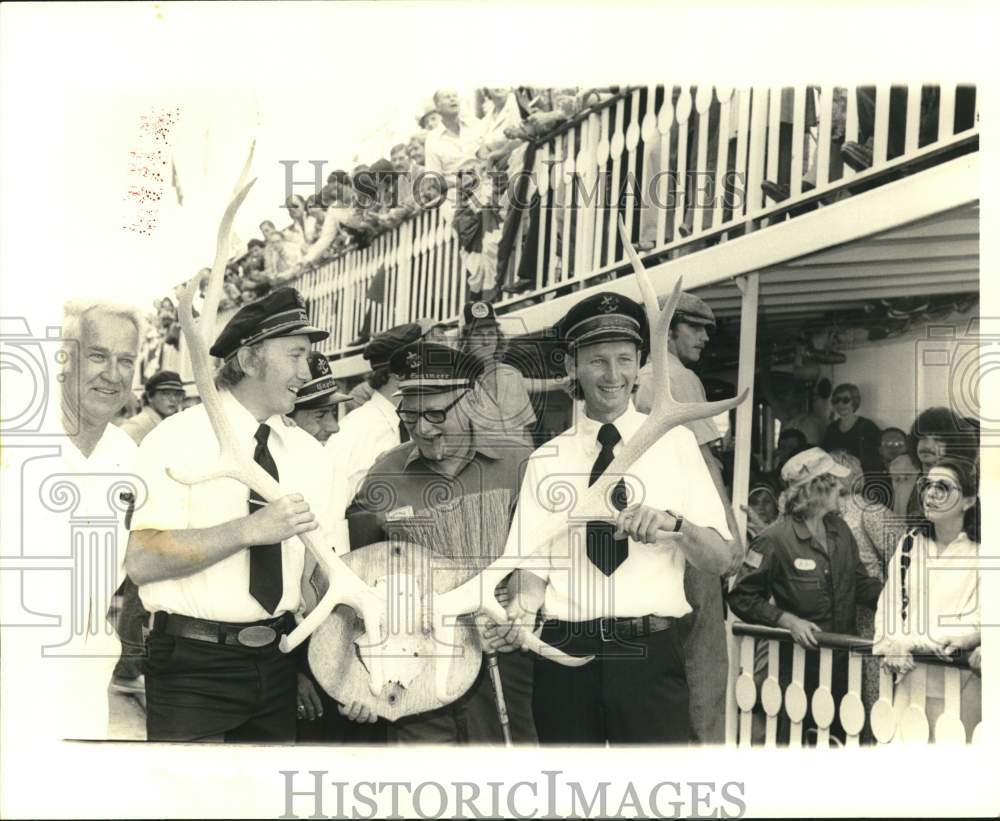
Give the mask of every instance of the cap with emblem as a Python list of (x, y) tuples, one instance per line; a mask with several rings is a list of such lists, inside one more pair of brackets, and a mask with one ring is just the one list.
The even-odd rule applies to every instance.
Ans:
[(332, 375), (327, 357), (318, 351), (313, 351), (308, 354), (308, 363), (311, 379), (298, 390), (294, 410), (309, 410), (334, 405), (340, 402), (348, 401), (352, 397), (338, 391), (336, 381)]
[(145, 384), (144, 389), (147, 396), (152, 396), (155, 392), (171, 390), (180, 392), (184, 390), (184, 386), (178, 373), (173, 371), (163, 370), (153, 375)]
[(369, 361), (372, 370), (388, 366), (393, 355), (404, 346), (420, 340), (432, 329), (440, 324), (433, 320), (422, 319), (415, 322), (402, 324), (394, 327), (375, 336), (365, 347), (363, 351), (363, 358)]
[(558, 335), (571, 351), (579, 347), (600, 342), (619, 341), (630, 341), (636, 343), (643, 352), (647, 351), (649, 339), (648, 325), (643, 307), (633, 300), (614, 292), (601, 292), (586, 298), (574, 305), (556, 325)]
[[(690, 292), (681, 292), (673, 317), (674, 321), (681, 321), (695, 325), (702, 325), (715, 328), (717, 323), (713, 312), (705, 301)], [(660, 298), (660, 305), (661, 309), (666, 303), (666, 298)]]
[(472, 301), (466, 303), (463, 309), (463, 326), (476, 325), (499, 324), (492, 304), (484, 301)]
[(483, 365), (479, 360), (452, 347), (432, 342), (415, 342), (397, 351), (391, 358), (390, 367), (400, 378), (398, 391), (394, 396), (424, 393), (436, 393), (457, 389), (472, 388), (483, 370)]
[(813, 447), (799, 453), (789, 459), (781, 469), (781, 479), (789, 488), (799, 486), (825, 474), (829, 474), (839, 478), (845, 478), (851, 474), (849, 468), (836, 462), (823, 448)]
[(299, 335), (305, 335), (314, 343), (327, 339), (329, 333), (312, 325), (306, 312), (304, 299), (296, 289), (289, 287), (282, 287), (272, 291), (261, 299), (244, 306), (231, 318), (217, 338), (210, 351), (211, 355), (229, 360), (240, 348), (271, 338)]

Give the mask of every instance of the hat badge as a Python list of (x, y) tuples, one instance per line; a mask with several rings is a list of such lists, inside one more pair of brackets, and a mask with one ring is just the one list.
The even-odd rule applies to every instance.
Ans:
[(605, 296), (601, 301), (598, 309), (605, 313), (609, 313), (617, 311), (619, 307), (619, 302), (617, 298), (613, 296)]
[(482, 302), (475, 302), (471, 307), (470, 311), (473, 318), (478, 319), (486, 318), (489, 314), (489, 309), (486, 303)]
[(420, 367), (421, 363), (421, 357), (415, 352), (409, 352), (406, 357), (406, 363), (408, 368), (412, 369), (416, 369)]
[(321, 376), (330, 375), (330, 368), (329, 363), (325, 356), (316, 360), (318, 374)]

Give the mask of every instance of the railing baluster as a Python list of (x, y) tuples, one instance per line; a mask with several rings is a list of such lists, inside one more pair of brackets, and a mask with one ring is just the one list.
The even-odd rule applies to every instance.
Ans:
[(678, 231), (686, 224), (688, 129), (688, 121), (692, 111), (692, 97), (690, 89), (682, 88), (675, 110), (675, 114), (678, 125), (678, 142), (675, 208), (671, 218), (671, 242), (676, 242), (679, 238)]
[(627, 196), (624, 218), (627, 236), (631, 238), (634, 221), (636, 190), (638, 183), (636, 176), (636, 166), (637, 150), (641, 132), (639, 122), (639, 105), (641, 94), (640, 89), (636, 88), (632, 93), (630, 111), (630, 121), (625, 133), (625, 148), (627, 152), (626, 167), (626, 192)]
[(557, 248), (560, 238), (558, 227), (560, 223), (561, 215), (559, 208), (559, 193), (561, 189), (561, 165), (563, 156), (562, 149), (562, 138), (558, 137), (552, 140), (552, 160), (548, 169), (551, 197), (549, 209), (550, 229), (549, 255), (546, 281), (549, 286), (558, 282), (556, 275), (556, 261), (558, 257)]
[[(857, 86), (846, 86), (845, 142), (857, 142), (859, 138), (859, 128), (857, 94)], [(848, 181), (858, 173), (847, 163), (843, 163), (842, 178)]]
[[(751, 101), (753, 94), (752, 89), (747, 88), (738, 90), (738, 113), (733, 188), (734, 201), (730, 204), (730, 219), (736, 219), (738, 215), (749, 213), (749, 204), (745, 189), (748, 183), (747, 168), (748, 159), (747, 155), (751, 128), (750, 122)], [(738, 209), (737, 202), (743, 203)]]
[(967, 739), (966, 730), (961, 719), (961, 706), (962, 672), (958, 669), (946, 669), (942, 671), (944, 675), (944, 710), (935, 723), (934, 728), (934, 743), (965, 744)]
[(615, 123), (609, 146), (612, 170), (610, 183), (609, 216), (606, 239), (607, 257), (607, 264), (610, 265), (618, 261), (619, 257), (617, 253), (617, 220), (620, 209), (618, 201), (620, 188), (621, 155), (624, 148), (624, 100), (619, 99), (615, 105)]
[(549, 193), (551, 189), (548, 160), (550, 153), (550, 143), (546, 142), (535, 154), (534, 177), (536, 182), (538, 195), (538, 242), (535, 278), (536, 288), (540, 289), (548, 284), (545, 250), (547, 240), (549, 236), (549, 216), (548, 209), (550, 200)]
[(704, 214), (700, 207), (704, 204), (699, 201), (699, 197), (702, 192), (702, 181), (707, 178), (708, 164), (708, 143), (710, 124), (710, 110), (713, 97), (713, 86), (703, 86), (697, 88), (695, 95), (695, 110), (697, 114), (697, 140), (696, 163), (694, 170), (694, 190), (690, 192), (692, 219), (691, 229), (693, 233), (698, 233), (704, 229)]
[(865, 708), (861, 697), (863, 674), (863, 656), (854, 652), (850, 652), (848, 662), (848, 691), (841, 700), (839, 709), (841, 725), (846, 733), (846, 747), (858, 747), (860, 743), (860, 735), (863, 730), (865, 721)]
[[(674, 119), (674, 109), (672, 97), (672, 87), (666, 86), (664, 90), (664, 100), (657, 117), (657, 129), (659, 136), (660, 150), (659, 154), (660, 160), (658, 168), (659, 178), (656, 184), (658, 195), (656, 199), (658, 211), (656, 220), (656, 247), (662, 247), (667, 241), (667, 223), (669, 214), (671, 133)], [(671, 238), (673, 229), (671, 226)]]
[(869, 719), (873, 736), (878, 743), (883, 745), (889, 743), (896, 737), (898, 728), (898, 718), (896, 714), (894, 703), (894, 693), (893, 674), (880, 667), (879, 674), (879, 697), (872, 706)]
[(835, 714), (835, 706), (832, 694), (832, 671), (833, 651), (828, 648), (821, 648), (819, 652), (819, 684), (812, 694), (811, 703), (811, 711), (817, 730), (817, 748), (829, 748), (831, 735), (830, 730)]
[(733, 89), (729, 87), (716, 87), (716, 93), (720, 103), (717, 144), (716, 171), (712, 188), (713, 205), (709, 225), (713, 229), (724, 221), (724, 210), (726, 179), (728, 167), (730, 119), (733, 96)]
[(597, 166), (595, 188), (596, 205), (595, 210), (595, 222), (592, 257), (595, 268), (604, 265), (602, 255), (604, 235), (604, 222), (606, 218), (611, 220), (608, 196), (610, 182), (606, 173), (610, 152), (610, 136), (609, 131), (610, 111), (607, 107), (601, 110), (599, 117), (599, 133), (595, 148), (595, 157)]
[(806, 94), (812, 94), (812, 89), (796, 85), (793, 90), (793, 115), (791, 145), (790, 193), (793, 198), (802, 194), (804, 171), (803, 167), (808, 161), (806, 146), (807, 135), (805, 129)]
[(774, 748), (777, 744), (778, 717), (782, 706), (782, 693), (780, 683), (780, 643), (775, 640), (768, 640), (768, 665), (767, 676), (761, 688), (761, 702), (766, 715), (765, 742), (765, 747)]
[(741, 672), (735, 683), (736, 693), (736, 701), (740, 711), (739, 718), (739, 747), (744, 748), (750, 748), (752, 739), (753, 708), (757, 700), (756, 686), (754, 680), (754, 659), (755, 639), (751, 636), (743, 636), (740, 641)]
[(914, 669), (907, 674), (907, 678), (909, 685), (909, 703), (906, 707), (901, 717), (899, 731), (900, 739), (904, 742), (926, 744), (930, 737), (930, 728), (926, 713), (926, 691), (927, 669), (924, 664), (917, 664)]
[(873, 167), (877, 167), (885, 163), (887, 159), (890, 98), (891, 88), (886, 85), (877, 85), (876, 92), (873, 151)]
[(905, 126), (905, 153), (909, 154), (917, 150), (919, 146), (922, 88), (921, 83), (909, 83), (907, 93), (907, 104)]
[(782, 90), (779, 86), (771, 89), (768, 94), (768, 112), (769, 116), (767, 134), (767, 168), (765, 178), (776, 183), (779, 177), (780, 136), (782, 97)]
[(818, 109), (818, 136), (819, 140), (816, 155), (816, 176), (815, 183), (817, 189), (825, 188), (828, 184), (829, 178), (831, 145), (833, 124), (833, 101), (835, 89), (832, 85), (824, 85), (820, 90)]
[(564, 136), (564, 159), (561, 168), (561, 173), (563, 197), (561, 259), (562, 263), (562, 280), (576, 275), (572, 258), (573, 222), (574, 202), (573, 170), (575, 166), (575, 129), (570, 129)]
[(802, 647), (796, 644), (793, 649), (792, 679), (784, 694), (785, 709), (790, 722), (790, 729), (789, 746), (795, 748), (802, 747), (803, 721), (808, 709), (808, 703), (804, 687), (805, 651)]
[(576, 270), (582, 273), (588, 272), (598, 267), (593, 258), (594, 224), (596, 213), (596, 204), (594, 200), (596, 192), (595, 156), (599, 132), (599, 119), (596, 114), (592, 114), (581, 124), (581, 144), (577, 157), (576, 165), (578, 185), (577, 209), (578, 231), (576, 246), (577, 257)]
[(955, 106), (956, 88), (954, 84), (942, 84), (940, 88), (940, 116), (937, 140), (944, 140), (954, 135), (954, 126)]
[(749, 155), (747, 160), (745, 197), (746, 201), (745, 212), (748, 218), (753, 218), (763, 206), (763, 195), (761, 187), (764, 178), (765, 150), (770, 161), (771, 152), (766, 147), (768, 138), (769, 108), (772, 94), (764, 87), (759, 86), (752, 89), (752, 96)]

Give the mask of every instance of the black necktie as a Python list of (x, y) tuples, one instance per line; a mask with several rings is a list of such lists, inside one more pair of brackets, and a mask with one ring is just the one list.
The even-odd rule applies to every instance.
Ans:
[[(281, 598), (283, 590), (281, 543), (277, 544), (257, 545), (249, 547), (250, 557), (250, 576), (249, 591), (252, 597), (269, 613), (273, 614)], [(257, 443), (254, 454), (254, 461), (277, 481), (279, 477), (277, 467), (268, 449), (267, 445), (270, 429), (266, 424), (261, 424), (254, 435)], [(255, 491), (251, 490), (249, 500), (249, 511), (252, 515), (262, 508), (266, 503)]]
[(400, 444), (410, 441), (410, 436), (404, 422), (401, 419), (398, 426), (399, 432)]
[[(588, 522), (586, 536), (587, 555), (591, 562), (606, 575), (610, 576), (628, 556), (628, 538), (614, 539), (615, 526), (606, 522)], [(591, 472), (589, 485), (593, 485), (611, 463), (614, 457), (613, 448), (622, 439), (614, 424), (603, 424), (599, 431), (597, 438), (601, 448)], [(624, 481), (620, 479), (612, 491), (611, 500), (616, 510), (623, 510), (627, 505), (627, 494)]]

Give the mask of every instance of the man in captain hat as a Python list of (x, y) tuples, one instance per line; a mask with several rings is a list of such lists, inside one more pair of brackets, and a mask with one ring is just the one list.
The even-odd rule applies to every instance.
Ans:
[[(717, 574), (705, 573), (688, 564), (685, 573), (685, 592), (693, 610), (692, 630), (686, 648), (687, 673), (691, 687), (691, 718), (695, 736), (702, 744), (723, 744), (725, 739), (725, 706), (728, 660), (722, 581)], [(667, 356), (671, 394), (677, 402), (707, 402), (703, 384), (692, 368), (699, 362), (709, 341), (709, 332), (717, 328), (714, 313), (705, 301), (691, 293), (682, 292), (670, 324)], [(694, 436), (725, 508), (730, 532), (738, 531), (720, 466), (709, 446), (722, 435), (712, 419), (699, 419), (686, 424)], [(639, 372), (639, 385), (635, 397), (636, 409), (648, 414), (652, 401), (652, 369), (648, 364)], [(735, 572), (743, 558), (743, 544), (737, 540), (734, 544), (733, 563), (729, 569)]]
[(294, 626), (293, 613), (300, 607), (305, 548), (295, 536), (312, 530), (318, 543), (332, 545), (328, 512), (331, 496), (330, 472), (316, 469), (317, 444), (309, 434), (284, 422), (284, 415), (293, 411), (299, 390), (312, 379), (307, 360), (312, 343), (326, 339), (329, 333), (311, 325), (300, 293), (285, 286), (240, 309), (221, 332), (209, 352), (224, 361), (216, 375), (222, 411), (245, 453), (278, 479), (287, 495), (267, 504), (240, 482), (223, 477), (186, 486), (167, 473), (211, 472), (219, 461), (219, 447), (204, 404), (166, 420), (147, 436), (140, 448), (138, 471), (148, 487), (148, 501), (134, 513), (126, 561), (127, 574), (136, 582), (143, 605), (151, 613), (146, 666), (147, 736), (150, 740), (292, 741), (296, 737), (296, 659), (279, 651), (277, 640)]
[[(398, 375), (398, 417), (408, 429), (410, 440), (382, 455), (372, 467), (348, 511), (352, 550), (393, 539), (419, 544), (460, 562), (472, 575), (501, 555), (530, 449), (515, 440), (506, 440), (494, 433), (485, 436), (473, 425), (474, 405), (480, 401), (474, 387), (483, 369), (481, 360), (453, 348), (430, 342), (415, 342), (395, 352), (389, 365)], [(504, 738), (487, 664), (484, 659), (478, 677), (469, 690), (457, 700), (437, 710), (404, 718), (391, 725), (388, 736), (397, 742), (501, 744)], [(531, 711), (532, 659), (503, 640), (512, 626), (483, 625), (483, 649), (501, 651), (498, 668), (514, 743), (535, 743), (536, 737)], [(383, 488), (392, 484), (391, 505)], [(506, 588), (501, 584), (498, 596), (506, 598)]]
[(322, 444), (339, 431), (337, 412), (340, 404), (350, 399), (349, 395), (340, 392), (331, 371), (327, 357), (319, 351), (311, 351), (308, 356), (308, 363), (311, 379), (299, 389), (294, 408), (289, 417), (302, 429)]
[[(683, 645), (690, 629), (691, 608), (684, 594), (684, 572), (687, 562), (719, 574), (730, 564), (731, 538), (723, 508), (691, 431), (682, 426), (673, 428), (635, 462), (612, 493), (605, 519), (587, 522), (571, 510), (554, 513), (560, 500), (580, 497), (600, 476), (646, 419), (630, 401), (648, 346), (648, 329), (642, 306), (620, 294), (605, 292), (585, 298), (570, 309), (556, 327), (567, 351), (566, 370), (581, 403), (573, 426), (534, 453), (529, 462), (509, 538), (519, 552), (534, 552), (542, 561), (518, 571), (510, 587), (516, 595), (507, 610), (512, 619), (531, 626), (539, 610), (543, 619), (541, 639), (575, 655), (595, 655), (595, 661), (574, 669), (540, 658), (535, 659), (533, 712), (541, 743), (687, 743), (692, 737)], [(537, 536), (555, 514), (566, 519), (565, 529), (548, 543), (537, 544)]]

